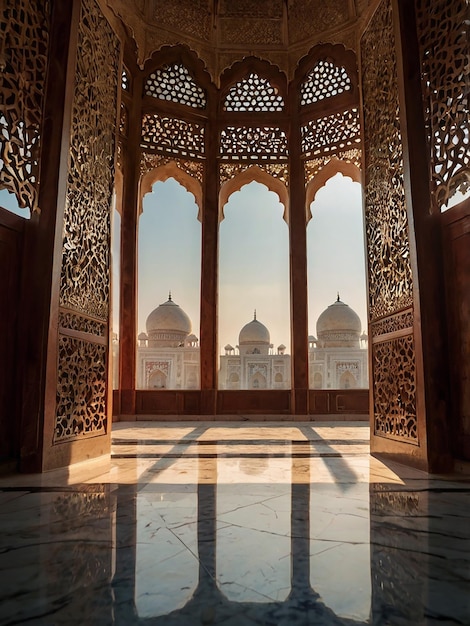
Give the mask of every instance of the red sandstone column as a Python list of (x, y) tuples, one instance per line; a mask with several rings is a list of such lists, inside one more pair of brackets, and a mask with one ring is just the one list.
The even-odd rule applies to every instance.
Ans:
[(132, 88), (132, 98), (129, 111), (129, 126), (127, 146), (123, 154), (123, 188), (121, 236), (120, 323), (119, 350), (119, 380), (121, 399), (120, 404), (121, 414), (128, 416), (135, 415), (136, 362), (137, 324), (137, 241), (139, 201), (140, 157), (141, 114), (142, 73), (137, 70), (133, 73)]
[(301, 158), (301, 143), (300, 122), (298, 114), (297, 88), (291, 86), (292, 93), (291, 102), (291, 124), (289, 142), (289, 155), (290, 177), (289, 183), (290, 203), (289, 212), (290, 258), (291, 316), (292, 389), (292, 396), (291, 413), (297, 415), (308, 415), (308, 340), (307, 281), (307, 253), (304, 170)]

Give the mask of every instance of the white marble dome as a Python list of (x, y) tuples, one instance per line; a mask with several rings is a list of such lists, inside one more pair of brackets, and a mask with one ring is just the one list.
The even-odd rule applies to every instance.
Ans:
[(164, 346), (171, 347), (176, 347), (184, 343), (185, 340), (192, 330), (192, 325), (189, 317), (181, 307), (173, 301), (170, 294), (168, 301), (161, 304), (148, 315), (146, 322), (146, 327), (150, 347), (157, 347)]
[(256, 319), (256, 313), (255, 311), (254, 319), (242, 328), (239, 334), (239, 347), (241, 353), (260, 353), (267, 354), (270, 346), (270, 333), (266, 326)]
[(361, 322), (359, 317), (355, 311), (345, 303), (340, 300), (338, 296), (337, 300), (321, 313), (317, 321), (316, 328), (318, 340), (320, 347), (358, 347), (361, 330)]

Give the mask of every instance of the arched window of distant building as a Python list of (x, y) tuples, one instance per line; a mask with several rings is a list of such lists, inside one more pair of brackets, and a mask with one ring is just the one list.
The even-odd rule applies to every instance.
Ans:
[(339, 383), (339, 387), (342, 389), (346, 389), (355, 388), (357, 387), (357, 383), (356, 379), (352, 373), (348, 371), (346, 371), (341, 375)]
[(323, 378), (321, 373), (317, 372), (314, 374), (313, 387), (315, 389), (321, 389), (323, 385)]

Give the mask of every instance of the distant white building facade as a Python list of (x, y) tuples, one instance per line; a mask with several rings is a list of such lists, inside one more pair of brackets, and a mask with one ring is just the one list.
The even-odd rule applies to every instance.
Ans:
[(192, 325), (189, 317), (172, 299), (170, 293), (168, 301), (160, 305), (150, 313), (146, 321), (146, 333), (140, 333), (138, 337), (137, 362), (137, 387), (141, 389), (200, 389), (199, 347), (198, 339), (192, 332)]
[[(192, 333), (191, 319), (172, 299), (170, 295), (168, 300), (151, 312), (146, 321), (146, 333), (139, 333), (137, 355), (137, 386), (141, 389), (200, 389), (200, 367), (198, 338)], [(333, 389), (368, 388), (368, 363), (367, 336), (361, 332), (361, 323), (357, 314), (346, 304), (339, 297), (320, 316), (316, 324), (317, 337), (309, 336), (309, 387), (315, 389)], [(291, 385), (291, 358), (283, 344), (274, 349), (268, 328), (257, 319), (255, 311), (254, 319), (241, 328), (237, 346), (226, 345), (220, 358), (219, 389), (289, 389)]]
[(234, 349), (230, 344), (225, 346), (225, 354), (220, 356), (219, 389), (290, 389), (290, 376), (291, 362), (290, 355), (285, 354), (285, 346), (281, 345), (277, 348), (277, 352), (273, 354), (273, 346), (270, 342), (270, 334), (266, 326), (257, 320), (255, 311), (254, 319), (243, 327), (240, 331), (238, 345)]
[(368, 339), (366, 334), (361, 332), (361, 322), (359, 316), (346, 304), (341, 301), (338, 294), (338, 299), (319, 316), (316, 326), (317, 338), (309, 335), (309, 387), (313, 389), (330, 389), (368, 388), (368, 352), (367, 347)]

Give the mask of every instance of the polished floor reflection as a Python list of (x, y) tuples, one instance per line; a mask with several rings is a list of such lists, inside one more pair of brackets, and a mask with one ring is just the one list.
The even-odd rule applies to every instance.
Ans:
[(381, 625), (470, 624), (470, 479), (462, 477), (435, 477), (396, 465), (386, 465), (368, 455), (368, 426), (364, 423), (270, 423), (254, 424), (205, 422), (180, 424), (124, 423), (114, 426), (112, 459), (92, 461), (43, 475), (0, 478), (0, 624), (194, 626), (201, 624), (236, 626), (264, 625), (271, 626), (366, 624)]

